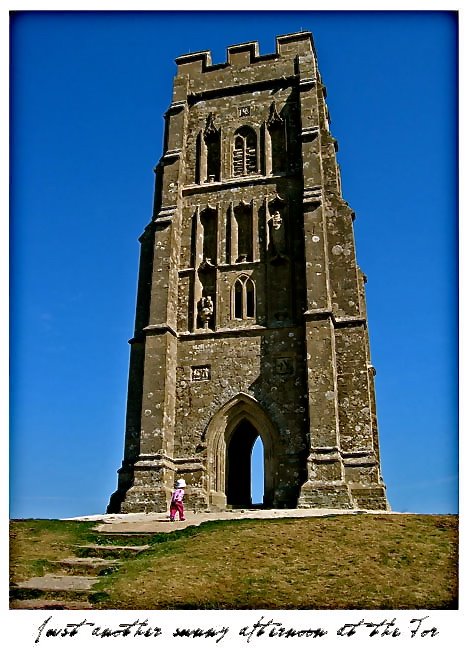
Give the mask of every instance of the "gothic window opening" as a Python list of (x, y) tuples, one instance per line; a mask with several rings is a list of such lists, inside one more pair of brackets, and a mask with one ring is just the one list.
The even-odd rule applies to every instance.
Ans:
[(257, 136), (254, 130), (249, 127), (245, 126), (240, 128), (235, 132), (233, 152), (233, 177), (250, 175), (258, 173), (257, 146)]
[(251, 319), (255, 318), (255, 284), (251, 278), (247, 275), (243, 275), (237, 278), (233, 287), (233, 318), (238, 319)]

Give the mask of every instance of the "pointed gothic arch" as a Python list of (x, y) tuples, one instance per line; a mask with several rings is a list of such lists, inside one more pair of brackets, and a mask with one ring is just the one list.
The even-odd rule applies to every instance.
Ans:
[(256, 315), (256, 292), (254, 280), (250, 276), (243, 274), (236, 279), (232, 288), (231, 304), (232, 308), (232, 319), (254, 319)]
[(279, 455), (279, 436), (276, 428), (260, 403), (249, 395), (241, 392), (222, 406), (212, 418), (205, 431), (208, 460), (207, 489), (210, 505), (222, 509), (232, 502), (234, 506), (251, 506), (250, 473), (250, 458), (253, 445), (259, 435), (262, 440), (264, 451), (264, 506), (269, 507), (273, 505), (278, 473)]

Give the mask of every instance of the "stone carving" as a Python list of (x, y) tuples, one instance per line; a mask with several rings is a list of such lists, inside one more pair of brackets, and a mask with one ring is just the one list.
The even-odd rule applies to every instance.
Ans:
[(286, 238), (284, 221), (279, 210), (275, 209), (268, 221), (268, 250), (270, 262), (274, 264), (279, 264), (287, 260), (288, 258), (286, 254)]
[(199, 366), (191, 367), (191, 381), (194, 382), (209, 380), (211, 379), (211, 369), (209, 365), (204, 366)]
[(218, 135), (218, 131), (214, 123), (214, 113), (210, 112), (207, 118), (204, 133), (204, 137), (207, 138), (210, 136)]
[(212, 298), (209, 296), (203, 296), (198, 303), (198, 315), (200, 319), (203, 324), (203, 327), (207, 327), (209, 321), (213, 315), (214, 309)]
[(270, 128), (275, 126), (279, 126), (283, 125), (283, 120), (280, 116), (276, 108), (276, 105), (274, 100), (270, 106), (269, 112), (269, 116), (267, 120), (267, 126)]

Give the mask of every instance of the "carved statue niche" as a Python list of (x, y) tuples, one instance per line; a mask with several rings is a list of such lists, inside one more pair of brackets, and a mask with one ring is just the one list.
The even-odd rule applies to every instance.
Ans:
[(201, 297), (196, 304), (196, 327), (205, 329), (214, 328), (215, 318), (215, 311), (213, 303), (213, 299), (216, 295), (217, 240), (218, 207), (208, 204), (203, 210), (197, 209), (197, 248), (195, 260), (200, 261), (197, 265), (197, 275), (194, 294), (195, 298)]
[(244, 262), (253, 260), (253, 207), (252, 202), (247, 202), (242, 200), (233, 210), (234, 214), (234, 229), (237, 233), (237, 243), (235, 245), (235, 252), (236, 258), (235, 262)]
[(206, 182), (220, 181), (221, 148), (220, 137), (220, 130), (215, 127), (214, 120), (214, 115), (211, 111), (207, 118), (203, 136), (206, 148)]
[(214, 309), (212, 298), (208, 295), (201, 298), (198, 303), (198, 317), (202, 324), (203, 328), (208, 328), (208, 324), (213, 315)]
[(208, 204), (206, 208), (200, 212), (200, 220), (203, 238), (203, 242), (202, 261), (199, 267), (200, 270), (215, 269), (217, 256), (217, 207)]
[(214, 113), (210, 112), (207, 117), (206, 122), (204, 133), (204, 136), (207, 140), (210, 136), (214, 136), (219, 133), (214, 123)]
[(269, 262), (275, 265), (283, 264), (288, 261), (286, 238), (286, 229), (285, 220), (282, 214), (283, 210), (282, 205), (282, 201), (277, 198), (274, 201), (267, 204), (267, 247)]
[(281, 117), (277, 111), (275, 102), (273, 101), (270, 106), (268, 119), (266, 123), (269, 135), (270, 145), (269, 156), (271, 169), (268, 171), (272, 174), (282, 173), (285, 169), (286, 159), (286, 149), (285, 126), (284, 120)]

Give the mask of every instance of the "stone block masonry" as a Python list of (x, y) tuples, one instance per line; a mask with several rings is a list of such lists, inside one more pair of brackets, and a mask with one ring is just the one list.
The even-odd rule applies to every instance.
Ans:
[(179, 56), (171, 104), (165, 115), (164, 152), (157, 166), (153, 216), (142, 234), (135, 330), (131, 345), (125, 448), (116, 491), (111, 497), (107, 512), (165, 512), (176, 477), (187, 480), (186, 505), (199, 511), (251, 507), (251, 451), (258, 436), (264, 445), (264, 508), (389, 509), (380, 467), (374, 392), (374, 372), (370, 359), (363, 275), (356, 261), (353, 227), (354, 213), (342, 196), (336, 155), (337, 143), (330, 133), (326, 91), (321, 79), (311, 33), (303, 32), (276, 37), (276, 53), (260, 56), (255, 41), (228, 47), (226, 63), (212, 65), (209, 51)]

